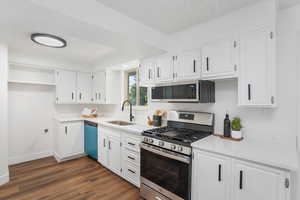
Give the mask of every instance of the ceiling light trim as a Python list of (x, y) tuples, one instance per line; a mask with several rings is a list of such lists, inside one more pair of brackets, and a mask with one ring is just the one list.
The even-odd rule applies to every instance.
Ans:
[[(31, 34), (31, 40), (36, 43), (43, 46), (54, 48), (65, 48), (67, 45), (67, 41), (62, 38), (55, 35), (43, 33), (35, 33)], [(60, 43), (62, 44), (56, 44), (58, 45), (48, 43), (46, 42), (41, 42), (36, 39), (40, 37), (40, 38), (44, 38), (48, 39), (47, 38)]]

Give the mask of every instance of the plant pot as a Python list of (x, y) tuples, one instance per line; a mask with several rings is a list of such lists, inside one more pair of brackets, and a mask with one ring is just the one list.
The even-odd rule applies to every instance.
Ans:
[(236, 131), (232, 130), (231, 133), (231, 137), (235, 139), (241, 139), (243, 136), (241, 129), (240, 131)]

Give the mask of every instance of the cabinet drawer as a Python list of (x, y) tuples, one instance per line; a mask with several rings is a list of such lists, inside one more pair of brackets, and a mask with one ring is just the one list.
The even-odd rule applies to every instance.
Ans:
[(132, 151), (127, 149), (125, 149), (124, 152), (123, 156), (124, 155), (123, 159), (134, 164), (139, 165), (140, 165), (140, 154), (137, 152)]
[(126, 180), (127, 180), (135, 185), (139, 187), (140, 181), (140, 171), (139, 166), (133, 164), (129, 162), (126, 162), (125, 167), (125, 176)]
[(135, 151), (139, 152), (140, 150), (140, 146), (139, 148), (140, 141), (137, 139), (129, 137), (127, 137), (126, 139), (125, 137), (125, 142), (124, 146), (129, 149)]

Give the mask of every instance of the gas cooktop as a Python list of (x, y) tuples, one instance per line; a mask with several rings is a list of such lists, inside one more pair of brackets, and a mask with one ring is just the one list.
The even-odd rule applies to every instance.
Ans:
[(190, 146), (191, 144), (192, 143), (207, 136), (211, 134), (211, 133), (206, 132), (202, 131), (190, 130), (192, 129), (178, 128), (171, 127), (165, 126), (167, 127), (158, 128), (145, 131), (144, 131), (142, 135), (145, 136), (154, 138), (168, 142), (170, 142), (186, 146)]

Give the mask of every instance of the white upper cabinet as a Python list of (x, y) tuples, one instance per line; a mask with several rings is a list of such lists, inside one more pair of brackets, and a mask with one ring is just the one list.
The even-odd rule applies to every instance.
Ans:
[(142, 62), (139, 68), (139, 79), (140, 85), (144, 85), (146, 86), (150, 84), (153, 84), (155, 79), (154, 74), (155, 66), (154, 62), (150, 61), (146, 61)]
[(274, 32), (270, 31), (260, 30), (250, 32), (241, 36), (241, 67), (239, 79), (239, 105), (243, 106), (276, 107), (275, 90), (276, 85), (275, 82), (276, 73), (275, 50), (275, 36)]
[(77, 75), (77, 102), (80, 103), (90, 103), (92, 100), (92, 74), (90, 73), (82, 72), (78, 72)]
[(77, 76), (76, 72), (63, 70), (57, 70), (55, 74), (56, 76), (56, 103), (61, 104), (71, 104), (76, 103), (77, 99), (76, 98)]
[(173, 57), (171, 56), (165, 56), (158, 58), (155, 67), (155, 83), (160, 83), (169, 82), (173, 81), (173, 65), (174, 65), (173, 61)]
[(174, 56), (174, 79), (175, 81), (186, 80), (193, 80), (200, 79), (201, 77), (201, 57), (200, 50), (196, 51), (187, 51), (182, 53), (177, 56)]
[(228, 40), (219, 42), (207, 45), (202, 48), (202, 78), (205, 79), (219, 79), (237, 77), (238, 63), (238, 53), (239, 51), (238, 42), (234, 40)]
[(104, 71), (101, 71), (93, 73), (93, 85), (92, 98), (92, 102), (96, 104), (105, 104), (106, 94), (106, 74)]
[(289, 187), (286, 181), (287, 174), (282, 171), (267, 167), (240, 161), (235, 161), (233, 165), (233, 179), (234, 177), (233, 186), (233, 196), (232, 200), (251, 200), (255, 199), (260, 200), (289, 200)]
[(219, 200), (221, 199), (226, 200), (230, 200), (230, 184), (231, 180), (230, 173), (231, 162), (228, 158), (219, 156), (212, 156), (208, 154), (197, 151), (194, 151), (194, 158), (192, 168), (192, 200), (206, 199), (209, 200)]

